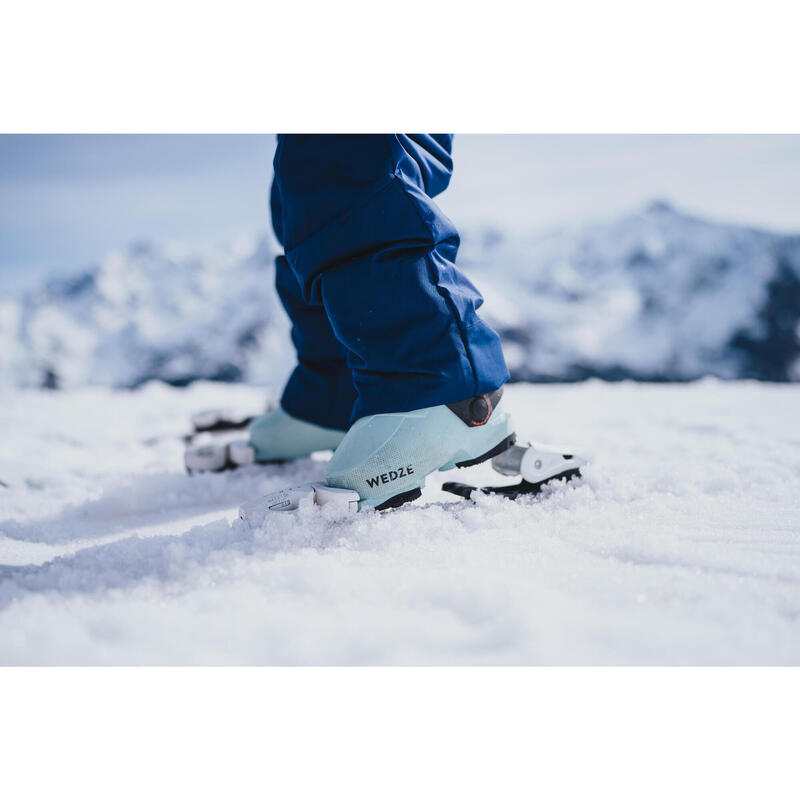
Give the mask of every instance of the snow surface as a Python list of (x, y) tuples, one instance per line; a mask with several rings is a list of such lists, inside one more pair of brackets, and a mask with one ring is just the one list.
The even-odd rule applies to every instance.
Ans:
[(318, 508), (271, 517), (267, 528), (252, 530), (235, 515), (239, 503), (281, 486), (322, 477), (323, 461), (246, 468), (240, 472), (190, 477), (182, 473), (182, 434), (192, 411), (222, 405), (257, 411), (269, 399), (262, 388), (204, 383), (178, 390), (153, 381), (134, 391), (87, 388), (63, 392), (3, 389), (1, 400), (0, 508), (0, 664), (800, 664), (800, 386), (707, 380), (681, 385), (588, 382), (574, 385), (512, 385), (507, 396), (522, 438), (571, 443), (594, 459), (580, 484), (556, 486), (539, 499), (459, 501), (436, 488), (446, 479), (504, 482), (486, 466), (431, 477), (422, 501), (389, 513), (366, 512), (333, 523)]

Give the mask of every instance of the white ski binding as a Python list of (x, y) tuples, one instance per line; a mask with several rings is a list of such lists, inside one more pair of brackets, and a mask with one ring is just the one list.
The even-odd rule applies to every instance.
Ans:
[(239, 510), (240, 518), (250, 523), (260, 524), (269, 512), (296, 511), (303, 501), (316, 505), (334, 507), (344, 515), (357, 512), (360, 499), (357, 491), (331, 487), (321, 482), (314, 482), (283, 489), (264, 496), (253, 502), (242, 505)]
[[(191, 415), (191, 432), (184, 434), (182, 438), (185, 444), (190, 445), (214, 435), (244, 430), (257, 418), (258, 414), (236, 411), (226, 408), (217, 408), (198, 411)], [(270, 410), (272, 406), (268, 406), (264, 413)]]
[(255, 462), (255, 452), (247, 440), (235, 440), (231, 438), (238, 431), (244, 430), (256, 419), (256, 415), (233, 411), (229, 409), (220, 408), (196, 412), (191, 418), (192, 432), (183, 437), (186, 448), (184, 454), (185, 467), (189, 474), (223, 471), (249, 465)]
[(186, 470), (190, 475), (205, 472), (217, 472), (249, 465), (255, 463), (255, 452), (251, 445), (245, 440), (224, 441), (212, 441), (187, 447), (184, 454), (184, 459)]
[(447, 482), (442, 485), (443, 490), (468, 499), (475, 490), (489, 494), (498, 494), (514, 499), (522, 495), (540, 493), (546, 484), (563, 479), (568, 481), (581, 476), (581, 468), (588, 463), (588, 459), (570, 453), (556, 447), (533, 443), (513, 444), (503, 452), (492, 458), (492, 467), (500, 474), (511, 476), (521, 475), (521, 481), (513, 485), (480, 487), (458, 482)]

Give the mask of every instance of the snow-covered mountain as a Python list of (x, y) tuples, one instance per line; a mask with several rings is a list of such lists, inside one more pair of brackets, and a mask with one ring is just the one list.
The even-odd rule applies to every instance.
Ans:
[(293, 354), (287, 350), (289, 325), (274, 289), (274, 245), (268, 240), (237, 243), (228, 249), (197, 255), (140, 242), (125, 253), (108, 256), (100, 265), (68, 279), (51, 281), (39, 291), (29, 293), (19, 302), (0, 303), (0, 381), (12, 384), (69, 387), (91, 384), (134, 387), (149, 379), (160, 379), (179, 386), (195, 379), (269, 381), (277, 372), (290, 369)]
[(548, 234), (517, 242), (491, 234), (466, 249), (463, 265), (486, 295), (486, 314), (505, 338), (507, 357), (516, 378), (531, 380), (573, 380), (591, 376), (656, 380), (684, 380), (706, 375), (800, 381), (800, 236), (786, 236), (689, 217), (660, 201), (615, 222)]
[[(513, 377), (530, 380), (572, 380), (590, 377), (683, 380), (705, 375), (800, 381), (800, 236), (787, 236), (693, 218), (661, 202), (616, 221), (518, 239), (490, 230), (464, 232), (459, 262), (487, 297), (483, 312), (502, 333)], [(17, 301), (0, 302), (0, 382), (16, 385), (76, 386), (90, 383), (133, 387), (153, 377), (179, 385), (197, 378), (272, 382), (292, 366), (287, 323), (273, 288), (274, 243), (265, 240), (197, 256), (148, 245), (136, 246), (71, 279), (55, 281)]]

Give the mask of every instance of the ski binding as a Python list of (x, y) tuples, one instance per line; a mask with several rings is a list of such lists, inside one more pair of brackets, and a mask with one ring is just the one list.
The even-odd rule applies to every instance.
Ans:
[[(235, 411), (225, 408), (217, 408), (198, 411), (191, 415), (191, 431), (183, 435), (182, 439), (186, 445), (191, 445), (219, 434), (226, 434), (244, 430), (259, 416), (258, 414)], [(272, 406), (268, 406), (264, 413), (270, 410)]]
[(244, 429), (254, 420), (255, 416), (234, 412), (228, 409), (211, 409), (198, 412), (192, 415), (191, 420), (194, 434), (201, 433)]
[(511, 476), (521, 475), (521, 480), (517, 483), (509, 485), (480, 487), (458, 482), (446, 482), (441, 486), (444, 491), (469, 499), (474, 491), (478, 491), (488, 494), (498, 494), (514, 499), (522, 495), (540, 493), (546, 484), (563, 479), (568, 481), (581, 476), (581, 468), (587, 464), (588, 460), (580, 456), (565, 452), (557, 447), (533, 443), (513, 445), (503, 452), (492, 458), (492, 468), (500, 474)]
[(256, 501), (242, 505), (239, 510), (240, 518), (250, 523), (260, 523), (266, 514), (274, 512), (296, 511), (304, 500), (313, 505), (332, 507), (343, 514), (357, 513), (360, 497), (357, 491), (331, 487), (321, 482), (313, 482), (279, 490), (264, 496)]
[(191, 474), (206, 472), (217, 472), (249, 465), (255, 463), (255, 452), (251, 445), (245, 440), (236, 440), (228, 442), (214, 441), (187, 447), (184, 454), (184, 461), (187, 472)]

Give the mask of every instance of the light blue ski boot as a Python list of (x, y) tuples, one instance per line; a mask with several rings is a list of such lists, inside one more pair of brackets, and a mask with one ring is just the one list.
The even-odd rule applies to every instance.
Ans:
[(250, 445), (253, 449), (256, 462), (282, 461), (308, 457), (314, 452), (328, 450), (335, 450), (346, 435), (344, 431), (326, 428), (295, 418), (284, 411), (281, 407), (277, 407), (266, 414), (254, 420), (248, 427)]
[(368, 506), (381, 510), (396, 507), (419, 497), (427, 476), (437, 470), (446, 470), (480, 463), (502, 452), (512, 445), (516, 438), (511, 415), (504, 409), (501, 389), (452, 404), (425, 408), (409, 412), (377, 414), (359, 419), (347, 433), (326, 467), (326, 481), (329, 486), (357, 491), (360, 498), (359, 509)]

